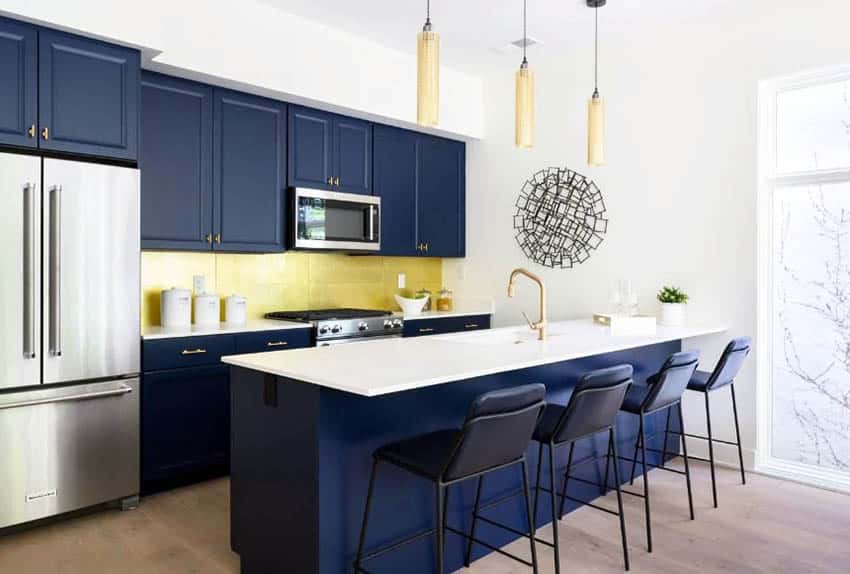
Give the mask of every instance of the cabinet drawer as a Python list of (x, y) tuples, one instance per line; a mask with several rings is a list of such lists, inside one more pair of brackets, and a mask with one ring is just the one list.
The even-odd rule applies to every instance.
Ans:
[(312, 328), (306, 327), (302, 329), (291, 329), (275, 331), (266, 331), (236, 334), (235, 348), (237, 354), (284, 350), (288, 349), (308, 347), (312, 345)]
[(434, 319), (421, 319), (405, 321), (404, 332), (404, 337), (411, 337), (440, 334), (486, 329), (490, 329), (490, 315), (474, 315), (470, 316), (453, 317)]
[(215, 336), (189, 337), (143, 341), (143, 371), (150, 371), (215, 364), (219, 364), (221, 356), (235, 354), (235, 343), (233, 335), (213, 335)]

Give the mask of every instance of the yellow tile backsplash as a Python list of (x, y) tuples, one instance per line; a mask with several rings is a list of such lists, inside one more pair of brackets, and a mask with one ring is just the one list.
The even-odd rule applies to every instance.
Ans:
[(260, 318), (269, 311), (346, 306), (398, 310), (392, 295), (402, 292), (397, 287), (397, 273), (406, 273), (406, 292), (425, 288), (435, 293), (442, 287), (442, 261), (437, 258), (354, 256), (339, 254), (292, 252), (280, 254), (223, 254), (155, 251), (142, 251), (142, 327), (160, 324), (160, 290), (172, 287), (192, 288), (194, 275), (205, 275), (206, 289), (215, 292), (223, 298), (235, 292), (248, 299), (248, 318)]

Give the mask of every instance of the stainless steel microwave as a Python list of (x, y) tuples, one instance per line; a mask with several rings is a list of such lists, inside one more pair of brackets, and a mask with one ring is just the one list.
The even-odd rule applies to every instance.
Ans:
[(292, 221), (293, 248), (309, 250), (377, 251), (380, 247), (381, 202), (379, 197), (302, 188), (292, 188)]

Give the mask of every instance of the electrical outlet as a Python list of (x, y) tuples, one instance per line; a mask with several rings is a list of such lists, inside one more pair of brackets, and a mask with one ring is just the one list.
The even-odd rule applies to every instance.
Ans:
[(405, 289), (406, 287), (406, 274), (404, 273), (399, 273), (398, 276), (398, 289)]
[(205, 292), (205, 276), (201, 275), (197, 275), (193, 277), (193, 284), (194, 294), (200, 294)]

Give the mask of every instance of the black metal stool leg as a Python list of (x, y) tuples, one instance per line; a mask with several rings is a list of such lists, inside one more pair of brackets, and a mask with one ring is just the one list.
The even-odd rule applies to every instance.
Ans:
[(366, 502), (361, 529), (357, 554), (355, 562), (355, 569), (360, 568), (364, 548), (372, 499), (373, 495), (376, 472), (378, 460), (374, 458), (370, 478)]
[(681, 439), (684, 463), (687, 488), (689, 507), (691, 521), (695, 519), (692, 492), (691, 481), (689, 469), (689, 461), (687, 451), (683, 413), (681, 402), (678, 402), (678, 411), (680, 422)]
[(630, 484), (633, 485), (634, 481), (636, 468), (638, 455), (641, 444), (642, 436), (640, 432), (637, 435), (634, 449), (634, 453), (632, 461)]
[(713, 500), (714, 508), (718, 507), (715, 473), (715, 464), (713, 448), (713, 438), (711, 421), (709, 393), (707, 389), (704, 394), (705, 398), (706, 417), (707, 423), (709, 456)]
[(558, 522), (559, 518), (557, 513), (556, 498), (555, 473), (554, 448), (550, 442), (549, 446), (550, 484), (550, 496), (552, 523), (554, 551), (555, 570), (555, 574), (560, 574), (559, 540), (558, 539)]
[(534, 491), (533, 522), (532, 529), (533, 527), (533, 532), (536, 532), (536, 522), (538, 515), (538, 506), (541, 483), (541, 478), (543, 454), (543, 442), (539, 443), (538, 453), (537, 472), (536, 483)]
[(559, 511), (559, 519), (563, 517), (567, 490), (569, 478), (570, 468), (572, 465), (574, 448), (575, 444), (574, 442), (570, 444), (567, 466), (564, 478), (564, 481)]
[(641, 442), (641, 459), (643, 471), (644, 494), (646, 526), (647, 544), (648, 552), (652, 552), (651, 518), (650, 507), (650, 497), (648, 481), (648, 474), (646, 450), (645, 429), (645, 416), (641, 412), (640, 417), (639, 431)]
[(614, 430), (613, 427), (609, 432), (609, 450), (613, 452), (614, 477), (617, 497), (618, 509), (623, 550), (625, 570), (628, 571), (630, 568), (625, 521), (622, 500), (619, 472), (619, 461)]
[(435, 488), (435, 534), (435, 561), (436, 559), (435, 570), (436, 574), (444, 574), (444, 540), (445, 536), (444, 525), (444, 487), (440, 483), (436, 483)]
[[(612, 443), (613, 442), (609, 441), (608, 448), (606, 453), (605, 462), (605, 469), (603, 481), (603, 485), (600, 491), (603, 496), (606, 495), (609, 489), (609, 472), (611, 463), (612, 451)], [(614, 459), (616, 462), (616, 454)], [(613, 433), (613, 429), (611, 432)]]
[(671, 411), (672, 407), (668, 407), (667, 412), (666, 418), (666, 422), (664, 434), (664, 440), (660, 465), (661, 469), (665, 467), (667, 451), (668, 439), (669, 434), (670, 430), (671, 416)]
[(731, 383), (730, 387), (733, 409), (735, 427), (740, 469), (741, 474), (742, 484), (746, 484), (746, 480), (743, 457), (739, 424), (734, 383)]
[[(524, 458), (521, 465), (522, 478), (523, 480), (523, 489), (524, 501), (529, 530), (530, 549), (531, 551), (533, 574), (538, 574), (538, 566), (536, 548), (536, 543), (534, 533), (534, 527), (532, 522), (531, 507), (529, 488), (529, 483), (527, 473), (527, 464)], [(469, 557), (467, 554), (467, 561), (466, 566), (469, 567)]]
[(480, 503), (483, 479), (483, 474), (477, 482), (476, 494), (471, 527), (466, 550), (464, 564), (467, 569), (470, 565), (471, 559), (471, 553), (473, 545), (473, 538), (475, 537), (478, 515), (480, 508)]

